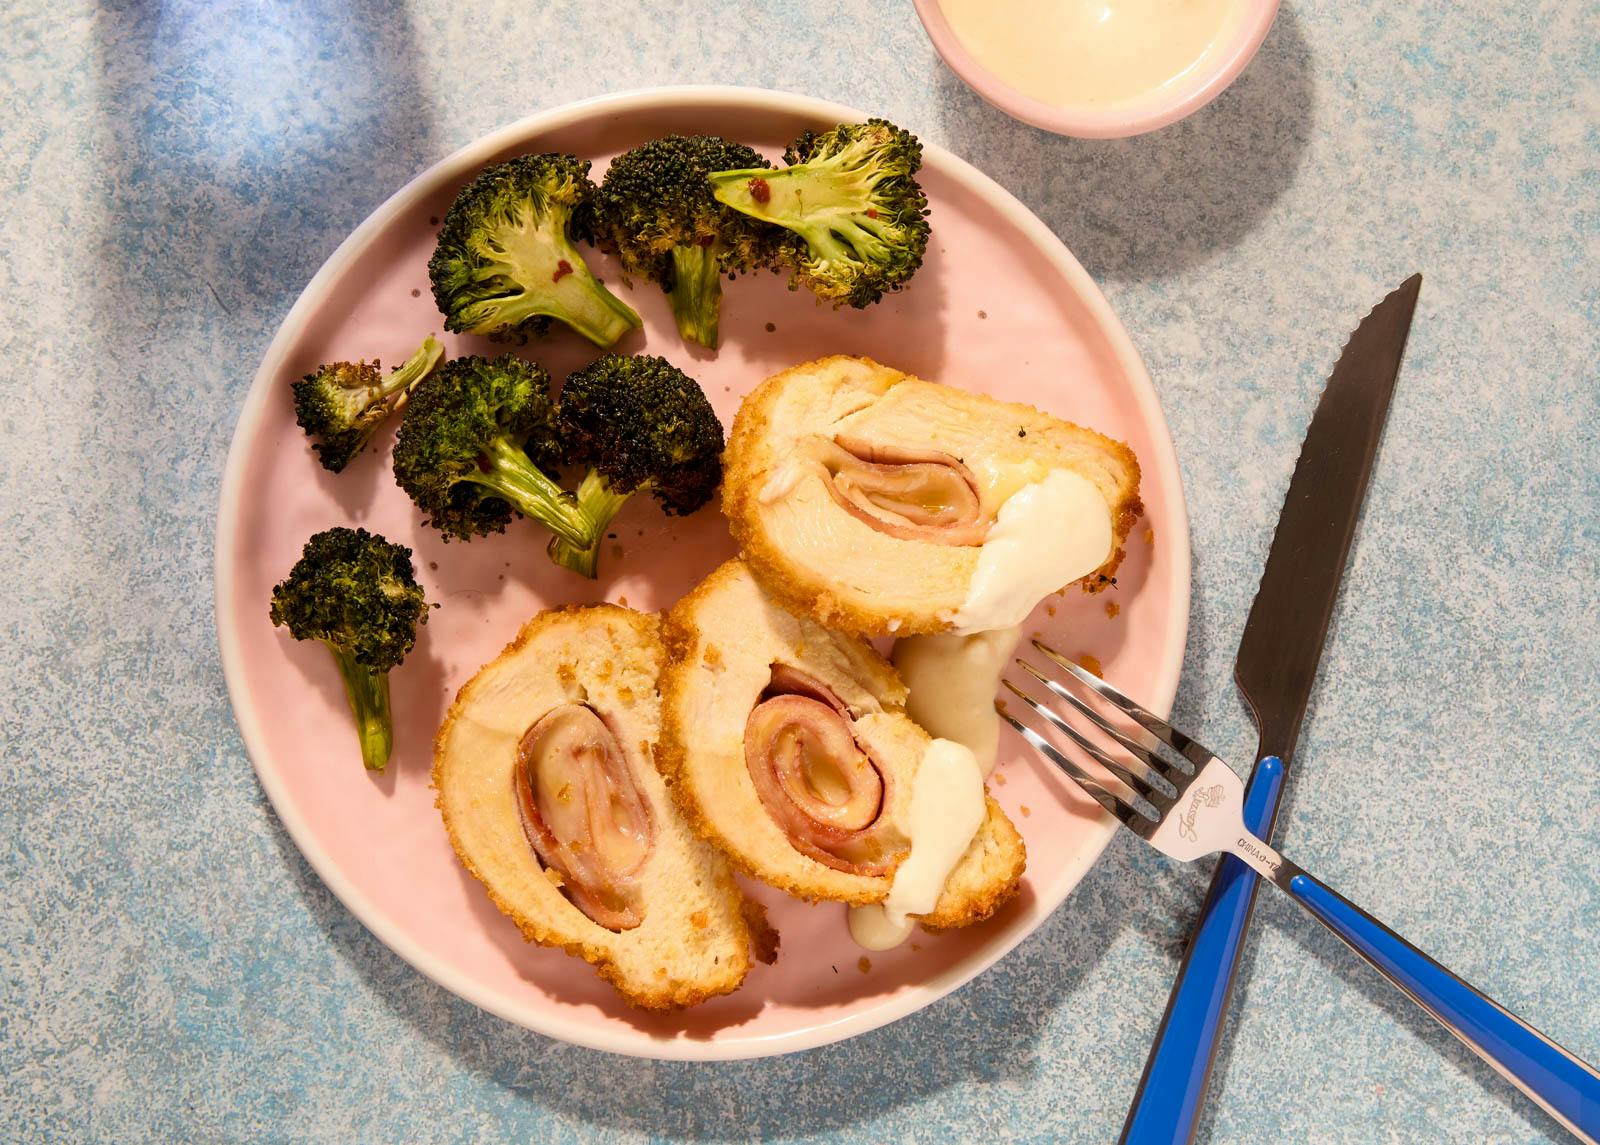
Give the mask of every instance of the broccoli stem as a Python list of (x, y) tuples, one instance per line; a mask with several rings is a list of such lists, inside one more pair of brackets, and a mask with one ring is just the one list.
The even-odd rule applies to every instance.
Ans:
[(745, 214), (781, 226), (810, 238), (813, 233), (826, 232), (873, 209), (871, 176), (824, 160), (780, 170), (753, 169), (715, 173), (711, 178), (715, 199)]
[(631, 495), (615, 492), (597, 472), (591, 469), (581, 483), (577, 492), (578, 504), (594, 528), (594, 540), (587, 546), (575, 546), (558, 537), (552, 539), (547, 550), (550, 557), (556, 564), (593, 579), (597, 574), (600, 543), (606, 529)]
[[(506, 244), (505, 265), (513, 269), (519, 282), (537, 284), (518, 293), (471, 310), (484, 310), (490, 323), (474, 323), (475, 333), (513, 327), (536, 317), (547, 316), (565, 323), (598, 346), (607, 348), (629, 331), (643, 325), (637, 313), (596, 279), (575, 246), (546, 227), (537, 227), (501, 235)], [(480, 276), (490, 278), (500, 275), (501, 269), (492, 267)]]
[(523, 449), (504, 437), (495, 437), (487, 446), (477, 469), (464, 478), (488, 488), (510, 503), (524, 515), (543, 523), (560, 537), (578, 547), (586, 547), (595, 539), (587, 516), (574, 498), (534, 465)]
[(393, 726), (388, 672), (374, 670), (358, 662), (348, 652), (329, 644), (344, 682), (348, 701), (354, 717), (364, 765), (370, 771), (383, 771), (391, 754), (393, 737)]
[(714, 349), (718, 346), (721, 295), (721, 258), (715, 244), (703, 246), (697, 245), (672, 247), (673, 287), (667, 294), (680, 334), (686, 340)]
[(403, 393), (432, 370), (444, 353), (444, 346), (430, 335), (426, 336), (421, 346), (412, 356), (385, 379), (381, 388), (381, 396), (384, 400), (397, 393)]
[(592, 274), (574, 249), (570, 261), (571, 269), (552, 284), (553, 303), (545, 312), (570, 326), (599, 347), (608, 347), (630, 331), (641, 326), (642, 321), (634, 310), (614, 295)]

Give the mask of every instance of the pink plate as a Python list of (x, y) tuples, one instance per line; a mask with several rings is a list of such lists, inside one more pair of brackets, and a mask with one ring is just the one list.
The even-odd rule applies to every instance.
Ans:
[[(425, 272), (437, 225), (458, 186), (488, 162), (531, 151), (562, 150), (593, 158), (598, 175), (613, 154), (666, 132), (715, 133), (746, 141), (775, 157), (801, 129), (866, 118), (857, 110), (794, 95), (732, 88), (677, 88), (609, 97), (537, 115), (475, 142), (421, 175), (375, 211), (337, 250), (302, 293), (269, 348), (245, 403), (228, 461), (218, 520), (216, 595), (223, 664), (241, 732), (264, 790), (305, 857), (352, 912), (394, 951), (436, 982), (487, 1010), (549, 1036), (602, 1050), (660, 1058), (733, 1060), (820, 1046), (885, 1024), (942, 997), (1002, 957), (1060, 904), (1106, 846), (1112, 823), (1012, 740), (1004, 743), (996, 793), (1022, 831), (1030, 853), (1023, 894), (996, 918), (962, 933), (927, 936), (863, 964), (836, 905), (810, 906), (751, 884), (783, 939), (778, 963), (754, 970), (738, 993), (673, 1017), (634, 1013), (583, 962), (526, 943), (455, 860), (435, 808), (429, 780), (431, 738), (454, 692), (540, 608), (603, 599), (648, 609), (667, 606), (733, 551), (725, 525), (714, 509), (669, 522), (645, 496), (628, 502), (593, 583), (549, 564), (539, 528), (519, 520), (504, 535), (448, 546), (427, 527), (389, 474), (391, 433), (337, 477), (321, 471), (293, 419), (288, 383), (323, 361), (376, 356), (393, 366), (440, 324)], [(1130, 442), (1141, 462), (1147, 519), (1137, 527), (1115, 591), (1091, 598), (1075, 590), (1037, 610), (1032, 625), (1060, 648), (1097, 657), (1112, 680), (1153, 705), (1170, 705), (1179, 673), (1189, 606), (1189, 544), (1179, 472), (1157, 398), (1133, 345), (1096, 286), (1053, 234), (1007, 192), (948, 152), (929, 146), (922, 180), (932, 204), (933, 244), (913, 287), (864, 312), (829, 310), (767, 275), (728, 284), (719, 353), (687, 347), (677, 337), (663, 293), (645, 283), (624, 294), (646, 320), (618, 349), (663, 354), (701, 382), (726, 423), (746, 391), (779, 368), (830, 353), (861, 353), (934, 380), (1033, 404)], [(297, 643), (269, 623), (266, 602), (312, 532), (337, 524), (363, 525), (411, 547), (430, 600), (441, 603), (393, 681), (397, 749), (386, 773), (374, 779), (363, 770), (334, 664), (320, 645)], [(526, 348), (559, 379), (596, 352), (567, 331)], [(443, 335), (450, 354), (497, 351), (477, 338)], [(616, 269), (591, 253), (596, 271), (615, 283)]]

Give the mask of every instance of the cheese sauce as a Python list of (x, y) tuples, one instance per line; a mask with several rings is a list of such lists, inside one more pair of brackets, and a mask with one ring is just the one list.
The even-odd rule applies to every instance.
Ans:
[(1018, 626), (1045, 596), (1099, 568), (1111, 554), (1113, 546), (1112, 526), (1104, 498), (1092, 483), (1077, 473), (1058, 469), (1007, 498), (984, 542), (963, 604), (952, 620), (954, 632), (968, 634)]
[(934, 909), (949, 877), (987, 816), (983, 779), (971, 752), (961, 745), (944, 739), (934, 739), (925, 753), (914, 778), (907, 829), (911, 842), (911, 852), (895, 871), (889, 894), (883, 903), (849, 909), (849, 928), (855, 941), (868, 950), (888, 950), (903, 943), (914, 926), (912, 915), (925, 915)]
[(1229, 44), (1244, 9), (1239, 0), (941, 0), (940, 7), (958, 41), (986, 68), (1019, 91), (1042, 102), (1063, 107), (1106, 106), (1128, 102), (1179, 82), (1187, 73)]
[(1022, 633), (1018, 626), (971, 634), (941, 633), (897, 640), (893, 652), (893, 663), (908, 688), (907, 713), (932, 735), (961, 744), (971, 750), (985, 779), (993, 772), (998, 747), (999, 720), (993, 706), (996, 688), (1002, 670)]

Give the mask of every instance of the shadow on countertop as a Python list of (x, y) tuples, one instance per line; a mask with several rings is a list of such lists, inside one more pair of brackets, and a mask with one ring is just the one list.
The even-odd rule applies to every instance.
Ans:
[(1069, 139), (1020, 123), (986, 103), (941, 62), (936, 64), (943, 133), (948, 147), (1013, 191), (1052, 228), (1093, 275), (1122, 281), (1173, 275), (1239, 243), (1292, 183), (1315, 122), (1315, 88), (1310, 53), (1293, 8), (1284, 4), (1258, 54), (1238, 79), (1209, 105), (1170, 127), (1130, 139), (1098, 141)]
[[(1148, 877), (1129, 869), (1140, 845), (1120, 836), (1064, 906), (1001, 964), (937, 1003), (896, 1023), (842, 1043), (779, 1058), (730, 1063), (658, 1062), (577, 1048), (534, 1034), (475, 1009), (411, 969), (354, 920), (311, 869), (275, 818), (269, 829), (303, 901), (341, 959), (367, 981), (373, 995), (452, 1060), (495, 1085), (535, 1100), (542, 1109), (610, 1132), (629, 1131), (657, 1139), (720, 1141), (805, 1137), (837, 1131), (887, 1114), (952, 1086), (1019, 1083), (1038, 1072), (1045, 1027), (1079, 989), (1152, 893)], [(1154, 909), (1192, 917), (1203, 883), (1179, 878), (1160, 884)]]

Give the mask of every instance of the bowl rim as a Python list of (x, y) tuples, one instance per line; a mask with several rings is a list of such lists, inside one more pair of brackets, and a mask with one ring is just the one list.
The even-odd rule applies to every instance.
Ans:
[[(858, 109), (815, 97), (748, 86), (688, 85), (633, 90), (587, 98), (526, 116), (478, 137), (420, 172), (370, 213), (324, 261), (280, 323), (247, 390), (230, 444), (219, 497), (214, 554), (214, 607), (220, 655), (231, 706), (259, 783), (297, 849), (333, 894), (386, 947), (439, 986), (506, 1021), (572, 1045), (646, 1059), (712, 1061), (755, 1059), (819, 1047), (880, 1028), (932, 1004), (990, 968), (1042, 925), (1100, 857), (1119, 825), (1108, 814), (1087, 822), (1084, 841), (1066, 873), (1066, 890), (1035, 920), (1020, 917), (979, 952), (919, 986), (850, 1015), (795, 1031), (730, 1040), (666, 1038), (577, 1021), (473, 980), (424, 948), (362, 892), (317, 842), (265, 748), (265, 714), (248, 690), (244, 651), (234, 625), (235, 571), (249, 441), (258, 433), (286, 359), (300, 331), (336, 280), (385, 228), (423, 199), (517, 142), (600, 115), (616, 115), (686, 105), (808, 115), (822, 121), (853, 122), (866, 118)], [(951, 177), (986, 200), (1022, 230), (1077, 289), (1128, 379), (1130, 394), (1152, 431), (1152, 450), (1141, 466), (1160, 473), (1177, 500), (1174, 517), (1181, 526), (1163, 538), (1174, 563), (1174, 637), (1149, 684), (1148, 701), (1157, 712), (1169, 712), (1183, 664), (1192, 600), (1191, 552), (1187, 503), (1170, 428), (1142, 359), (1102, 291), (1055, 233), (1005, 188), (949, 150), (925, 143), (925, 153)]]
[(913, 0), (915, 11), (938, 54), (958, 77), (991, 105), (1025, 123), (1057, 134), (1086, 139), (1124, 138), (1147, 133), (1169, 125), (1193, 113), (1225, 90), (1252, 60), (1276, 19), (1280, 0), (1241, 0), (1250, 10), (1225, 51), (1218, 53), (1214, 64), (1198, 72), (1193, 79), (1167, 92), (1138, 98), (1109, 109), (1092, 109), (1051, 104), (1023, 93), (978, 61), (958, 38), (945, 15), (940, 0)]

